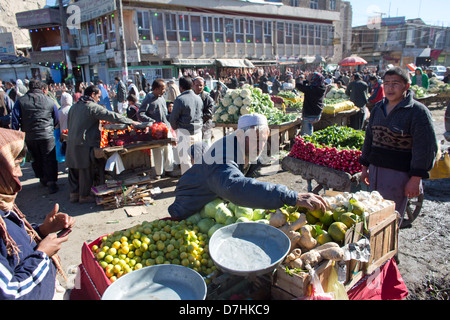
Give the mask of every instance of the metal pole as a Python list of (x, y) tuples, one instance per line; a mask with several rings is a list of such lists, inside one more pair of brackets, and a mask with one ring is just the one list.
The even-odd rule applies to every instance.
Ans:
[(59, 11), (61, 23), (61, 28), (60, 32), (61, 38), (61, 47), (64, 57), (64, 61), (67, 66), (67, 72), (68, 76), (72, 75), (72, 83), (74, 79), (73, 80), (72, 68), (68, 68), (73, 64), (69, 63), (68, 63), (67, 59), (71, 59), (68, 56), (68, 52), (67, 47), (69, 46), (67, 38), (67, 24), (65, 12), (63, 4), (63, 0), (58, 0), (59, 7)]
[(124, 30), (123, 25), (124, 27), (123, 16), (123, 9), (122, 0), (116, 0), (116, 4), (118, 13), (119, 31), (119, 43), (121, 54), (121, 62), (122, 76), (122, 80), (126, 83), (128, 76), (128, 68), (126, 48), (126, 43), (124, 34)]

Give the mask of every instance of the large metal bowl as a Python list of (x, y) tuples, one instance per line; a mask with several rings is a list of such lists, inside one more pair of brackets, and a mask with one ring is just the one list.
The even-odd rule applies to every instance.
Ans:
[(210, 257), (219, 269), (225, 273), (246, 277), (263, 275), (272, 271), (282, 262), (287, 255), (290, 249), (290, 239), (283, 232), (276, 228), (269, 225), (253, 222), (243, 222), (229, 225), (221, 228), (214, 232), (209, 242), (209, 249)]
[(102, 296), (102, 300), (204, 300), (206, 297), (207, 289), (205, 281), (199, 273), (189, 268), (179, 265), (162, 264), (160, 265), (149, 266), (129, 273), (121, 277), (109, 286)]

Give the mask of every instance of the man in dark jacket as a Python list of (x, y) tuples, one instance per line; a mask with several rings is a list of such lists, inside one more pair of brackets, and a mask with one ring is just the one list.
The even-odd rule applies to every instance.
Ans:
[(29, 151), (33, 159), (32, 167), (37, 178), (39, 178), (41, 184), (48, 187), (49, 193), (54, 193), (58, 191), (57, 181), (58, 175), (58, 165), (56, 155), (56, 147), (54, 134), (55, 126), (59, 123), (58, 114), (58, 109), (54, 101), (43, 93), (44, 84), (38, 80), (31, 80), (29, 86), (29, 91), (23, 96), (18, 99), (14, 106), (12, 114), (11, 128), (15, 130), (20, 130), (26, 133), (25, 141)]
[(435, 160), (438, 148), (431, 115), (427, 107), (413, 99), (413, 94), (410, 88), (409, 76), (405, 70), (397, 67), (386, 72), (384, 78), (385, 99), (376, 104), (372, 111), (367, 128), (361, 157), (359, 161), (362, 165), (361, 181), (370, 186), (370, 191), (376, 190), (384, 197), (396, 203), (396, 211), (403, 217), (408, 199), (416, 197), (422, 192), (422, 179), (429, 179), (429, 172), (432, 168)]
[(238, 130), (214, 143), (206, 152), (201, 159), (194, 159), (194, 165), (180, 178), (175, 191), (175, 202), (167, 208), (172, 217), (184, 219), (198, 212), (208, 203), (218, 197), (244, 207), (267, 209), (278, 209), (285, 205), (305, 207), (312, 210), (318, 209), (325, 210), (325, 202), (321, 197), (311, 194), (301, 194), (289, 189), (284, 185), (262, 182), (254, 179), (255, 172), (261, 165), (258, 159), (269, 136), (269, 130), (266, 117), (258, 114), (240, 116), (238, 123)]
[(115, 77), (115, 86), (116, 96), (114, 108), (116, 109), (113, 111), (120, 113), (121, 115), (124, 111), (124, 104), (126, 101), (127, 93), (127, 89), (125, 85), (122, 80), (118, 77)]
[(182, 174), (191, 167), (190, 160), (188, 157), (188, 150), (191, 145), (202, 140), (203, 114), (203, 102), (199, 96), (192, 90), (193, 86), (192, 79), (185, 77), (179, 79), (179, 85), (181, 94), (175, 99), (172, 112), (169, 119), (170, 124), (177, 133), (177, 145), (175, 155), (175, 162), (181, 166), (181, 172)]
[(193, 89), (196, 94), (202, 99), (203, 105), (203, 113), (202, 120), (203, 118), (202, 136), (203, 142), (205, 142), (209, 145), (211, 144), (213, 135), (213, 127), (212, 118), (214, 113), (215, 103), (213, 99), (210, 94), (204, 91), (205, 83), (204, 78), (198, 77), (193, 80)]
[(368, 94), (368, 87), (367, 83), (363, 81), (360, 74), (355, 73), (353, 77), (354, 81), (350, 82), (347, 87), (346, 91), (346, 95), (350, 97), (350, 101), (354, 103), (356, 107), (360, 108), (357, 114), (350, 117), (350, 126), (356, 130), (360, 130), (363, 128), (363, 124), (366, 113), (368, 111), (366, 107)]
[(0, 78), (0, 127), (5, 128), (10, 128), (11, 117), (11, 113), (14, 105), (14, 103), (4, 91), (3, 92), (2, 85), (2, 81)]
[(319, 73), (315, 73), (308, 75), (307, 81), (300, 80), (296, 82), (296, 89), (304, 93), (304, 100), (302, 114), (302, 122), (301, 135), (312, 135), (314, 130), (313, 129), (313, 125), (319, 121), (320, 121), (324, 105), (324, 98), (326, 90), (324, 83), (324, 77)]

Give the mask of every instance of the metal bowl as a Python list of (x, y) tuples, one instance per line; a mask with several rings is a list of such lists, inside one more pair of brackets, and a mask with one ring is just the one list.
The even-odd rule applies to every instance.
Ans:
[(271, 272), (282, 262), (289, 252), (291, 243), (289, 238), (280, 230), (272, 226), (254, 222), (243, 222), (229, 225), (218, 229), (211, 237), (209, 243), (209, 252), (211, 258), (218, 268), (225, 273), (241, 276), (259, 276)]
[(179, 265), (161, 264), (163, 265), (157, 265), (145, 267), (141, 269), (135, 270), (121, 277), (110, 285), (103, 294), (102, 300), (204, 300), (206, 297), (207, 289), (205, 281), (199, 273), (189, 268)]

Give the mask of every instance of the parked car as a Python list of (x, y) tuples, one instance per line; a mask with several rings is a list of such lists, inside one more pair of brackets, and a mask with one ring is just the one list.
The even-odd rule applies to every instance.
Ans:
[(445, 139), (450, 142), (450, 103), (449, 103), (446, 110), (445, 115), (445, 128), (446, 132), (444, 134)]
[(442, 81), (444, 79), (446, 71), (446, 67), (444, 66), (430, 66), (428, 69), (432, 70), (434, 74), (435, 73), (437, 77), (437, 79), (438, 79)]

